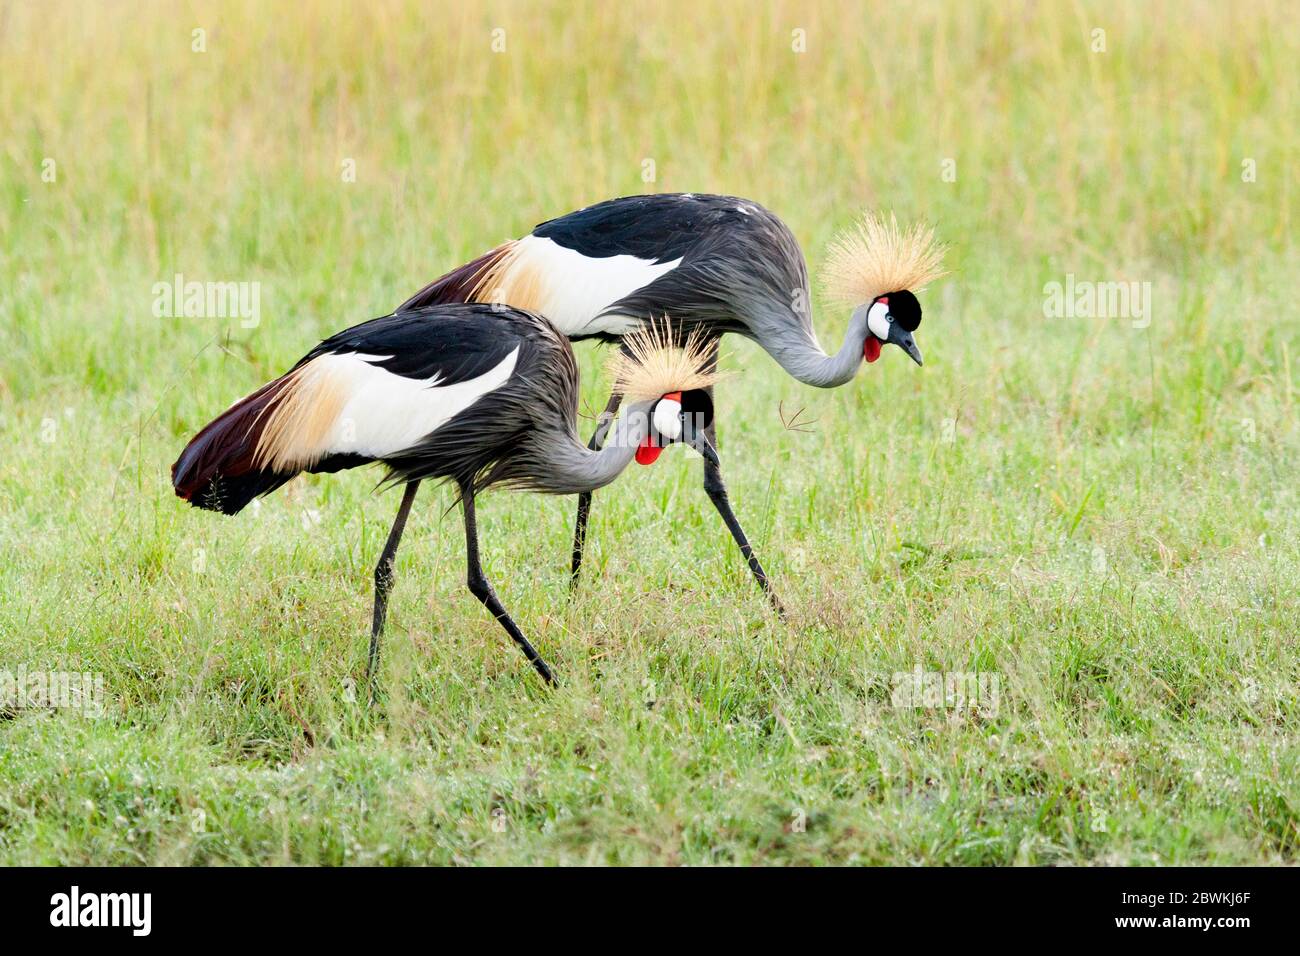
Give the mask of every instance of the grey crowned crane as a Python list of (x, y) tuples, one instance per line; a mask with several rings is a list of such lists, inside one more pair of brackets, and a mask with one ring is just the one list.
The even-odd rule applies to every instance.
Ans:
[(570, 342), (542, 317), (515, 309), (478, 304), (446, 304), (403, 311), (355, 326), (322, 342), (286, 373), (231, 406), (193, 437), (171, 469), (175, 493), (195, 506), (232, 515), (302, 472), (333, 472), (379, 461), (388, 467), (386, 483), (406, 485), (397, 515), (375, 570), (375, 590), (368, 674), (376, 673), (396, 550), (419, 486), (426, 479), (454, 482), (459, 492), (466, 535), (468, 588), (490, 611), (546, 681), (555, 681), (550, 669), (503, 607), (481, 567), (475, 513), (476, 493), (499, 484), (551, 494), (588, 493), (613, 481), (633, 459), (649, 465), (667, 445), (682, 441), (716, 463), (706, 432), (713, 416), (709, 388), (715, 380), (698, 335), (677, 346), (668, 327), (647, 326), (612, 363), (616, 383), (632, 402), (613, 428), (612, 439), (599, 451), (583, 446), (577, 438), (578, 372)]
[[(807, 267), (795, 237), (778, 217), (753, 201), (718, 195), (666, 194), (612, 199), (543, 223), (526, 236), (507, 242), (428, 285), (401, 308), (462, 301), (502, 303), (544, 314), (569, 338), (620, 341), (660, 315), (669, 314), (680, 332), (704, 336), (711, 370), (716, 366), (718, 338), (729, 331), (752, 338), (800, 383), (831, 388), (852, 380), (862, 363), (877, 361), (885, 344), (895, 344), (920, 366), (922, 358), (913, 336), (922, 318), (916, 292), (942, 274), (942, 250), (925, 227), (899, 228), (895, 220), (868, 216), (834, 243), (823, 277), (826, 294), (853, 309), (842, 348), (828, 356), (814, 335)], [(778, 613), (783, 609), (732, 508), (717, 462), (705, 461), (704, 488)], [(576, 583), (582, 562), (590, 492), (580, 496), (572, 555), (572, 579)], [(615, 389), (589, 445), (599, 449), (622, 398)], [(706, 436), (714, 442), (714, 424)]]

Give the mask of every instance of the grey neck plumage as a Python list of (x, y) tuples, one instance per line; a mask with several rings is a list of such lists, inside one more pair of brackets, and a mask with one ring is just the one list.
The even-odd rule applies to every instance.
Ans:
[[(741, 297), (738, 310), (744, 317), (739, 331), (751, 338), (767, 351), (783, 369), (802, 383), (823, 388), (835, 387), (851, 381), (864, 361), (863, 349), (868, 333), (867, 316), (871, 303), (864, 304), (855, 309), (850, 318), (842, 347), (836, 353), (829, 355), (823, 350), (814, 332), (811, 313), (799, 310), (793, 312), (790, 305), (771, 295), (754, 293)], [(799, 298), (804, 303), (811, 301), (810, 291), (805, 286)]]
[(577, 494), (594, 490), (609, 484), (619, 476), (632, 461), (638, 448), (649, 434), (650, 414), (654, 400), (629, 404), (609, 429), (601, 449), (594, 451), (579, 444), (571, 430), (564, 434), (554, 434), (546, 449), (547, 467), (544, 474), (537, 477), (539, 490), (559, 494)]
[(809, 330), (787, 323), (780, 326), (770, 342), (759, 342), (787, 372), (804, 384), (826, 388), (839, 386), (853, 379), (864, 360), (863, 352), (864, 344), (869, 333), (867, 323), (868, 304), (859, 307), (852, 313), (843, 344), (836, 354), (827, 355)]
[[(548, 465), (533, 479), (538, 490), (559, 494), (577, 494), (601, 488), (615, 480), (633, 460), (637, 449), (648, 435), (650, 414), (654, 400), (629, 404), (611, 427), (600, 450), (594, 451), (579, 444), (571, 431), (550, 434), (543, 452)], [(811, 329), (782, 317), (766, 324), (765, 334), (754, 334), (755, 338), (789, 374), (804, 384), (826, 388), (839, 386), (853, 379), (864, 360), (863, 349), (869, 331), (867, 324), (868, 303), (853, 310), (841, 349), (830, 356), (824, 352)]]

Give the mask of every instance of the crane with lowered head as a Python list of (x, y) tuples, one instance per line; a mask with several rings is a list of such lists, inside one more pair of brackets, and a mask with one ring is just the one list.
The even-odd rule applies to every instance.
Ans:
[[(810, 284), (804, 257), (792, 232), (776, 215), (751, 200), (728, 196), (684, 193), (634, 196), (608, 200), (543, 223), (432, 282), (407, 301), (402, 308), (461, 301), (502, 303), (544, 314), (569, 338), (619, 342), (666, 313), (682, 335), (703, 335), (711, 369), (716, 366), (718, 338), (731, 332), (753, 339), (798, 381), (823, 388), (848, 383), (863, 364), (877, 362), (886, 344), (895, 345), (920, 366), (922, 358), (914, 337), (923, 315), (916, 293), (942, 274), (943, 249), (923, 224), (901, 229), (894, 217), (868, 214), (833, 242), (822, 277), (825, 295), (853, 309), (842, 346), (830, 355), (821, 348), (813, 328)], [(783, 608), (731, 505), (718, 463), (706, 460), (703, 485), (758, 581), (778, 612)], [(576, 584), (581, 567), (591, 495), (580, 495), (570, 570)], [(590, 441), (592, 449), (600, 447), (622, 399), (616, 387)], [(713, 423), (707, 437), (715, 443)]]
[(679, 341), (669, 325), (649, 325), (628, 339), (611, 364), (615, 382), (630, 401), (599, 451), (585, 446), (577, 439), (578, 369), (569, 341), (544, 318), (525, 311), (481, 304), (440, 304), (400, 311), (342, 331), (317, 345), (289, 371), (240, 400), (197, 433), (171, 468), (175, 494), (198, 507), (232, 515), (302, 472), (333, 472), (381, 461), (388, 469), (386, 483), (405, 486), (399, 510), (375, 570), (375, 593), (367, 671), (373, 690), (396, 553), (417, 491), (425, 479), (455, 483), (464, 514), (468, 589), (486, 606), (548, 684), (555, 681), (551, 670), (504, 608), (482, 569), (474, 504), (479, 493), (495, 484), (552, 494), (586, 493), (611, 483), (633, 459), (649, 465), (668, 444), (685, 442), (714, 464), (718, 460), (706, 434), (713, 417), (709, 389), (715, 378), (700, 335)]

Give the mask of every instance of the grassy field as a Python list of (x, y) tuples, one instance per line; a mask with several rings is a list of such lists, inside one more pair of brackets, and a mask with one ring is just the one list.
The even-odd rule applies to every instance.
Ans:
[[(102, 674), (103, 714), (0, 703), (0, 863), (741, 863), (1295, 863), (1300, 845), (1300, 508), (1296, 395), (1300, 353), (1295, 208), (1300, 19), (1289, 3), (669, 4), (81, 4), (0, 1), (0, 671)], [(188, 508), (171, 495), (167, 469), (191, 434), (233, 399), (279, 373), (325, 334), (389, 310), (429, 279), (543, 219), (616, 194), (679, 190), (738, 193), (785, 217), (817, 269), (829, 239), (866, 206), (931, 221), (950, 244), (951, 275), (923, 295), (922, 370), (896, 350), (834, 392), (800, 387), (751, 342), (727, 340), (719, 446), (737, 508), (791, 611), (787, 623), (771, 615), (700, 487), (699, 459), (679, 449), (596, 495), (586, 584), (570, 599), (566, 571), (575, 500), (493, 494), (479, 503), (486, 564), (504, 601), (565, 682), (550, 693), (463, 585), (463, 538), (446, 490), (421, 497), (399, 558), (379, 709), (353, 689), (363, 672), (373, 566), (398, 498), (373, 494), (376, 471), (301, 479), (234, 520)], [(154, 283), (186, 280), (259, 283), (260, 320), (156, 316)], [(1048, 284), (1075, 281), (1150, 283), (1149, 316), (1049, 316)], [(897, 702), (897, 673), (991, 678), (996, 700)], [(580, 344), (587, 412), (604, 404), (603, 352)], [(822, 305), (815, 319), (824, 344), (838, 346), (848, 314)], [(783, 428), (782, 416), (802, 407), (811, 431)]]

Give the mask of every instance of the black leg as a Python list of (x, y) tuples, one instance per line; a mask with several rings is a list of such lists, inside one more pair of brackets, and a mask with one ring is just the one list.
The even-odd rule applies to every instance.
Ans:
[[(748, 540), (743, 528), (731, 507), (727, 490), (718, 466), (704, 461), (704, 489), (742, 552), (755, 579), (779, 616), (785, 617), (785, 609), (772, 587), (767, 575)], [(716, 435), (716, 417), (705, 429), (705, 435), (714, 448), (718, 447)], [(711, 346), (710, 370), (716, 367), (718, 355), (718, 343), (716, 339)], [(713, 388), (709, 387), (707, 391), (712, 400)]]
[(462, 486), (462, 503), (466, 534), (467, 560), (467, 587), (493, 615), (519, 647), (543, 679), (549, 684), (555, 685), (556, 681), (550, 669), (513, 621), (495, 594), (481, 567), (475, 516), (474, 493), (472, 489)]
[[(579, 495), (577, 515), (574, 534), (571, 567), (571, 586), (575, 588), (579, 580), (580, 570), (584, 555), (586, 531), (592, 493), (584, 492)], [(613, 392), (587, 447), (592, 450), (600, 449), (621, 403), (622, 395)]]
[(393, 568), (395, 555), (420, 483), (418, 479), (407, 484), (398, 512), (383, 551), (374, 571), (375, 593), (372, 628), (367, 673), (367, 679), (372, 699), (374, 695), (374, 682), (378, 667), (380, 651), (380, 639), (384, 628), (388, 599), (394, 580)]

